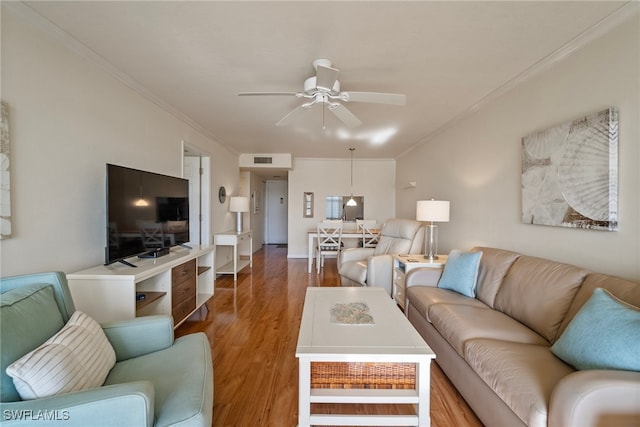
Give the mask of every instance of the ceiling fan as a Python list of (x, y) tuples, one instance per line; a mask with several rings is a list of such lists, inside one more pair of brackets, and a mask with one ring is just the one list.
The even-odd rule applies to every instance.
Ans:
[(332, 62), (327, 59), (317, 59), (312, 62), (316, 75), (305, 80), (302, 92), (242, 92), (237, 94), (241, 96), (275, 96), (282, 95), (303, 98), (308, 100), (297, 107), (276, 123), (276, 126), (284, 126), (289, 123), (301, 112), (319, 103), (323, 108), (323, 129), (324, 127), (324, 114), (326, 108), (348, 127), (357, 127), (363, 123), (349, 110), (342, 103), (352, 102), (375, 103), (405, 106), (407, 96), (403, 94), (370, 92), (341, 91), (340, 83), (337, 79), (339, 70), (332, 67)]

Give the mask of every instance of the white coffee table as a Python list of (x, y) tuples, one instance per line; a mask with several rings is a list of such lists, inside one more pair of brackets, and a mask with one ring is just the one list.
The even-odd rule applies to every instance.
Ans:
[[(429, 408), (430, 362), (436, 356), (382, 288), (353, 287), (319, 288), (307, 288), (296, 352), (296, 356), (299, 360), (299, 427), (314, 425), (348, 425), (413, 426), (425, 427), (430, 425)], [(368, 362), (391, 363), (415, 363), (416, 368), (415, 389), (343, 389), (311, 388), (311, 362)], [(417, 415), (371, 415), (337, 414), (311, 414), (311, 403), (417, 404)], [(366, 304), (373, 319), (373, 324), (345, 324), (332, 319), (331, 310), (337, 303), (351, 303), (362, 302)]]

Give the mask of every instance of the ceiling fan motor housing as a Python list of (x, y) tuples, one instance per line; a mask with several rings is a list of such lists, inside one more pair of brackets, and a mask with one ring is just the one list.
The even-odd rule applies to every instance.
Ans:
[(305, 80), (303, 87), (304, 92), (308, 95), (313, 95), (318, 92), (328, 93), (332, 95), (338, 95), (340, 92), (340, 84), (338, 80), (336, 80), (333, 86), (331, 91), (327, 91), (323, 89), (317, 87), (317, 80), (316, 75)]

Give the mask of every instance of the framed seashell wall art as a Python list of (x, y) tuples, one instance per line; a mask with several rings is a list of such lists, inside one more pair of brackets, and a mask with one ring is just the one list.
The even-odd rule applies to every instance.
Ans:
[(5, 239), (11, 237), (12, 233), (11, 210), (11, 197), (10, 174), (10, 150), (9, 127), (9, 108), (7, 103), (1, 101), (0, 106), (1, 113), (0, 128), (0, 163), (1, 167), (0, 174), (0, 239)]
[(618, 113), (614, 107), (544, 130), (532, 133), (522, 139), (522, 222), (529, 224), (533, 224), (613, 231), (617, 230), (618, 143)]

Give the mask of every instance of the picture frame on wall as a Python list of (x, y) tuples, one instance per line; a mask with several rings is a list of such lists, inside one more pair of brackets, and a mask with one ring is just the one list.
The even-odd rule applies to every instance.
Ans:
[(303, 218), (313, 218), (314, 202), (314, 193), (312, 192), (304, 192), (303, 195)]
[(599, 230), (616, 231), (618, 227), (618, 193), (618, 111), (614, 106), (598, 112), (581, 117), (547, 129), (535, 132), (522, 138), (522, 223)]

